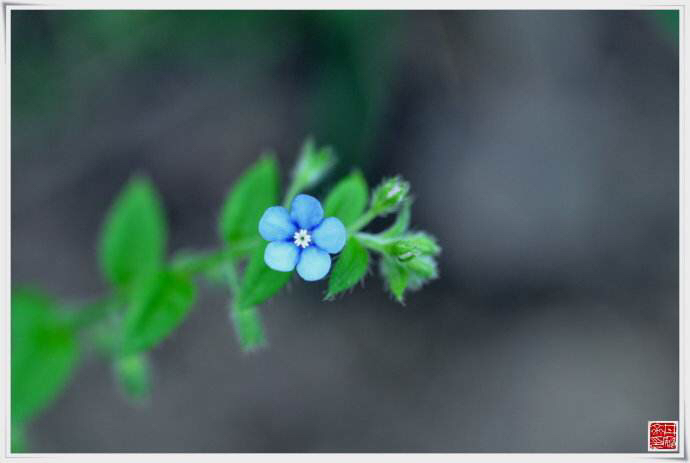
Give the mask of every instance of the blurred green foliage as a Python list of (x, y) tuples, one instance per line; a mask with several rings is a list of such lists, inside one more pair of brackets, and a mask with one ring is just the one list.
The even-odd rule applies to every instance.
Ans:
[(137, 353), (118, 356), (113, 363), (113, 371), (117, 381), (123, 393), (130, 399), (135, 402), (144, 402), (149, 399), (151, 390), (150, 367), (148, 355), (144, 353)]
[(126, 355), (150, 349), (167, 337), (182, 321), (194, 302), (196, 289), (189, 275), (168, 270), (149, 275), (137, 282), (137, 288), (133, 293), (130, 304), (123, 321), (123, 331), (122, 350)]
[(56, 302), (49, 297), (35, 290), (15, 289), (12, 294), (11, 309), (11, 389), (12, 393), (11, 408), (12, 429), (18, 431), (17, 440), (13, 440), (13, 445), (22, 446), (24, 426), (42, 409), (48, 405), (61, 391), (69, 379), (78, 358), (78, 352), (75, 333)]
[(380, 125), (390, 90), (393, 37), (399, 26), (401, 14), (396, 12), (336, 11), (14, 11), (13, 15), (12, 109), (14, 121), (28, 127), (38, 120), (60, 122), (68, 112), (71, 120), (80, 117), (92, 117), (83, 106), (87, 104), (84, 97), (113, 89), (123, 77), (135, 73), (146, 74), (162, 66), (174, 69), (231, 76), (247, 66), (248, 61), (263, 63), (261, 73), (299, 53), (303, 67), (297, 76), (305, 91), (310, 110), (305, 123), (318, 139), (330, 139), (341, 157), (340, 174), (353, 165), (367, 166), (371, 157), (371, 148)]
[[(78, 358), (77, 335), (111, 363), (115, 380), (126, 397), (136, 403), (147, 402), (152, 384), (148, 353), (168, 337), (184, 320), (194, 304), (197, 278), (209, 278), (215, 282), (222, 273), (230, 295), (230, 317), (242, 350), (252, 351), (267, 344), (258, 307), (276, 295), (291, 280), (292, 272), (273, 271), (264, 262), (265, 241), (257, 240), (259, 219), (266, 209), (280, 202), (279, 167), (274, 157), (264, 155), (237, 180), (224, 199), (219, 220), (221, 248), (213, 252), (185, 250), (169, 259), (166, 253), (167, 228), (163, 206), (153, 184), (145, 177), (136, 174), (125, 185), (105, 215), (98, 248), (103, 278), (112, 288), (103, 298), (77, 310), (63, 311), (58, 303), (38, 292), (17, 288), (12, 295), (12, 418), (13, 448), (18, 452), (25, 448), (24, 433), (29, 421), (58, 395), (69, 379)], [(394, 296), (401, 302), (406, 289), (414, 289), (413, 276), (417, 278), (416, 286), (436, 276), (433, 258), (441, 250), (430, 235), (408, 232), (410, 205), (407, 196), (409, 185), (397, 177), (386, 180), (373, 190), (370, 201), (369, 188), (360, 172), (355, 170), (336, 185), (326, 197), (326, 214), (341, 218), (348, 228), (347, 243), (331, 271), (326, 298), (330, 300), (361, 282), (368, 272), (371, 252), (379, 253), (384, 260), (382, 276)], [(284, 202), (305, 189), (313, 188), (336, 163), (331, 147), (320, 148), (309, 139), (301, 150)], [(381, 234), (360, 233), (375, 217), (399, 211), (395, 224)], [(387, 269), (388, 261), (406, 277), (403, 281)], [(433, 264), (433, 273), (423, 270)]]
[(220, 235), (229, 249), (238, 255), (246, 254), (247, 243), (256, 243), (258, 238), (256, 228), (263, 212), (269, 207), (277, 204), (280, 184), (280, 178), (276, 158), (272, 155), (264, 155), (252, 168), (247, 171), (228, 193), (222, 209), (219, 224)]
[[(368, 163), (391, 88), (391, 46), (402, 15), (396, 12), (329, 11), (13, 11), (12, 16), (12, 127), (61, 127), (68, 123), (78, 126), (93, 115), (92, 97), (122, 86), (128, 76), (149, 74), (159, 68), (233, 76), (250, 62), (263, 72), (278, 68), (284, 61), (298, 59), (303, 66), (294, 78), (304, 90), (308, 108), (305, 123), (317, 138), (333, 140), (333, 147), (319, 147), (310, 139), (304, 143), (284, 201), (301, 191), (315, 187), (329, 173), (341, 174)], [(235, 182), (222, 206), (219, 227), (223, 247), (210, 253), (193, 250), (167, 258), (167, 226), (162, 202), (149, 178), (136, 174), (124, 187), (105, 216), (98, 243), (98, 258), (102, 274), (112, 290), (101, 299), (78, 310), (64, 310), (61, 304), (34, 290), (14, 289), (12, 299), (12, 450), (26, 451), (25, 432), (30, 421), (56, 398), (71, 376), (85, 344), (110, 362), (115, 379), (124, 395), (135, 402), (145, 401), (151, 390), (151, 368), (148, 353), (180, 325), (194, 304), (198, 276), (224, 282), (231, 292), (230, 315), (243, 351), (253, 350), (267, 344), (257, 306), (274, 296), (290, 280), (290, 273), (273, 272), (263, 263), (263, 248), (256, 232), (257, 221), (266, 208), (279, 203), (280, 177), (275, 157), (264, 156)], [(334, 264), (329, 298), (352, 287), (368, 273), (370, 253), (353, 235), (377, 215), (367, 208), (369, 188), (360, 172), (354, 172), (338, 185), (324, 203), (328, 212), (342, 218), (347, 225), (356, 225), (341, 258)], [(335, 165), (335, 150), (340, 153), (340, 163)]]
[(678, 10), (656, 10), (648, 12), (649, 17), (656, 23), (660, 30), (667, 39), (677, 47), (678, 47), (679, 33), (679, 14)]
[[(251, 59), (268, 70), (301, 52), (298, 84), (304, 87), (309, 106), (306, 124), (318, 139), (329, 139), (334, 147), (320, 147), (308, 140), (303, 147), (283, 203), (301, 191), (315, 187), (335, 166), (334, 150), (341, 155), (336, 174), (350, 173), (330, 191), (323, 204), (327, 215), (339, 217), (350, 230), (347, 244), (332, 268), (326, 298), (331, 299), (357, 285), (367, 275), (374, 253), (379, 255), (379, 273), (394, 298), (402, 303), (407, 291), (417, 289), (438, 275), (435, 258), (441, 250), (431, 235), (409, 232), (411, 203), (408, 184), (397, 177), (386, 180), (371, 192), (363, 176), (351, 166), (366, 167), (390, 97), (392, 78), (392, 44), (401, 24), (402, 12), (330, 11), (13, 11), (12, 53), (12, 126), (31, 127), (38, 119), (49, 125), (94, 116), (87, 110), (84, 96), (108, 91), (126, 75), (149, 72), (160, 65), (229, 76)], [(264, 156), (235, 181), (222, 206), (218, 227), (222, 243), (219, 252), (186, 251), (167, 259), (167, 228), (163, 206), (153, 184), (144, 176), (134, 176), (121, 192), (106, 215), (98, 247), (101, 271), (113, 290), (97, 303), (70, 314), (60, 303), (35, 290), (14, 289), (12, 294), (11, 385), (12, 450), (26, 451), (26, 426), (64, 389), (80, 358), (81, 344), (92, 342), (110, 363), (115, 379), (125, 396), (137, 402), (146, 401), (152, 387), (149, 351), (181, 325), (195, 302), (197, 277), (225, 282), (230, 292), (229, 313), (242, 350), (249, 351), (267, 344), (258, 307), (279, 292), (288, 282), (292, 274), (272, 271), (263, 262), (263, 245), (257, 236), (257, 221), (266, 208), (280, 203), (280, 175), (275, 157)], [(648, 15), (677, 46), (679, 20), (677, 11), (657, 11)], [(387, 213), (397, 213), (393, 226), (377, 234), (359, 232), (374, 218)]]
[(124, 292), (130, 291), (137, 280), (156, 273), (163, 264), (167, 237), (167, 229), (160, 201), (150, 181), (142, 177), (134, 177), (117, 198), (104, 222), (99, 249), (102, 270), (108, 281)]

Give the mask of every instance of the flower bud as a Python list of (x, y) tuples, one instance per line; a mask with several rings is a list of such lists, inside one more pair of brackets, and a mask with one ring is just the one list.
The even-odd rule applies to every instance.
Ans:
[(293, 175), (302, 190), (309, 189), (315, 185), (329, 172), (336, 162), (336, 158), (331, 147), (325, 147), (317, 148), (312, 138), (306, 140), (301, 150), (300, 156), (296, 165)]
[(406, 241), (402, 240), (395, 243), (391, 247), (391, 253), (399, 260), (403, 262), (407, 261), (412, 259), (420, 254), (417, 248), (412, 244)]
[(423, 279), (430, 279), (438, 277), (437, 265), (433, 257), (429, 256), (419, 256), (406, 262), (406, 266), (416, 277)]
[(397, 257), (402, 262), (408, 261), (416, 257), (424, 255), (435, 255), (440, 252), (440, 248), (432, 236), (420, 232), (415, 234), (406, 235), (392, 243), (389, 249), (391, 254)]
[(372, 196), (372, 203), (371, 208), (379, 215), (383, 215), (395, 211), (403, 202), (406, 198), (409, 191), (409, 183), (405, 181), (400, 177), (394, 177), (386, 180), (375, 189)]

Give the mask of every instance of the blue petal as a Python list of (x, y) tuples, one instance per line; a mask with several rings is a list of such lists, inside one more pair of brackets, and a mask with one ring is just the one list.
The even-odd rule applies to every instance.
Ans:
[(319, 224), (323, 218), (323, 210), (319, 201), (315, 198), (311, 196), (303, 194), (299, 194), (294, 198), (291, 205), (290, 216), (301, 228), (309, 230)]
[(264, 260), (267, 266), (274, 270), (285, 272), (292, 271), (297, 263), (299, 256), (298, 248), (293, 243), (281, 241), (275, 241), (268, 244), (264, 253)]
[(275, 206), (267, 209), (264, 213), (259, 222), (259, 233), (266, 241), (280, 241), (288, 239), (295, 233), (296, 229), (290, 218), (290, 216), (286, 208), (279, 206)]
[(314, 281), (322, 279), (328, 272), (331, 266), (331, 257), (327, 252), (315, 246), (310, 246), (303, 250), (299, 259), (299, 263), (297, 265), (297, 272), (305, 281)]
[(342, 222), (337, 217), (330, 217), (323, 220), (323, 222), (313, 231), (312, 236), (315, 244), (322, 249), (332, 254), (340, 252), (345, 244), (347, 236), (346, 230)]

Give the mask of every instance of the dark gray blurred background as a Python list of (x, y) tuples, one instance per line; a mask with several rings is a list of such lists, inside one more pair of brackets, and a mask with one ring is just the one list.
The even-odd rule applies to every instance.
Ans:
[(408, 298), (405, 308), (393, 302), (374, 275), (352, 294), (331, 303), (320, 302), (326, 284), (296, 284), (262, 309), (271, 348), (252, 355), (241, 354), (227, 317), (227, 291), (207, 286), (180, 331), (153, 352), (154, 390), (149, 406), (130, 406), (114, 386), (109, 365), (94, 357), (84, 363), (64, 395), (30, 427), (31, 451), (298, 452), (485, 452), (646, 452), (646, 420), (678, 418), (678, 78), (677, 15), (654, 12), (162, 12), (14, 11), (12, 15), (12, 282), (34, 284), (68, 301), (97, 296), (106, 290), (95, 260), (96, 239), (104, 212), (133, 171), (151, 175), (164, 199), (171, 231), (171, 249), (215, 247), (217, 211), (229, 186), (263, 149), (274, 148), (285, 168), (291, 166), (306, 134), (333, 145), (341, 157), (340, 174), (360, 165), (371, 183), (398, 172), (410, 180), (416, 197), (412, 223), (439, 236), (441, 278)]

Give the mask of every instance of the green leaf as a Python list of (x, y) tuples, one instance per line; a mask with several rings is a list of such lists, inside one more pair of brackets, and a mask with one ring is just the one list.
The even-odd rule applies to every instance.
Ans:
[(195, 287), (188, 275), (167, 271), (162, 271), (138, 282), (135, 291), (132, 296), (132, 301), (125, 314), (124, 325), (123, 353), (131, 353), (149, 349), (160, 342), (180, 324), (193, 304), (195, 296)]
[(331, 273), (326, 299), (333, 299), (335, 295), (344, 291), (352, 287), (360, 281), (366, 275), (369, 263), (369, 255), (366, 249), (359, 243), (355, 237), (350, 237), (347, 242), (342, 252), (338, 258)]
[(142, 353), (131, 354), (118, 356), (113, 363), (113, 371), (117, 381), (123, 393), (131, 399), (138, 402), (145, 401), (150, 397), (151, 384), (150, 377), (150, 368), (148, 356)]
[(245, 352), (253, 351), (265, 346), (266, 343), (261, 320), (256, 308), (252, 307), (240, 310), (235, 307), (231, 312), (233, 324), (242, 349)]
[(127, 289), (138, 276), (155, 271), (160, 265), (164, 257), (166, 242), (166, 226), (163, 212), (158, 196), (149, 180), (144, 177), (133, 177), (117, 198), (106, 216), (100, 240), (100, 261), (103, 272), (109, 281), (121, 288)]
[(24, 423), (51, 403), (66, 386), (77, 362), (78, 354), (74, 332), (62, 319), (56, 304), (49, 298), (37, 292), (26, 290), (17, 290), (12, 293), (11, 322), (11, 413), (12, 422), (18, 425)]
[(340, 219), (346, 227), (355, 222), (363, 213), (367, 204), (368, 198), (368, 188), (365, 179), (359, 171), (353, 171), (350, 175), (339, 182), (328, 195), (324, 203), (324, 217), (334, 216)]
[(219, 230), (222, 238), (231, 249), (242, 249), (245, 255), (248, 251), (246, 247), (247, 242), (256, 242), (258, 235), (258, 222), (267, 208), (278, 204), (279, 177), (278, 166), (273, 156), (264, 156), (243, 174), (229, 192), (222, 207), (219, 225)]
[(403, 303), (404, 301), (404, 293), (408, 286), (409, 280), (409, 272), (407, 268), (394, 260), (384, 255), (381, 259), (380, 268), (381, 274), (385, 281), (388, 289), (391, 292), (398, 302)]
[(236, 296), (235, 303), (235, 307), (241, 311), (262, 304), (278, 292), (290, 279), (292, 272), (279, 272), (271, 269), (265, 264), (263, 254), (264, 256), (265, 246), (261, 246), (255, 250), (251, 257), (243, 278), (241, 284), (239, 292)]
[(394, 222), (390, 227), (379, 234), (383, 238), (394, 238), (399, 236), (406, 232), (409, 226), (411, 215), (411, 202), (408, 198), (403, 204), (402, 208), (398, 213)]
[(12, 424), (11, 429), (11, 452), (16, 453), (20, 453), (27, 452), (28, 450), (26, 439), (26, 435), (25, 430), (23, 425)]

